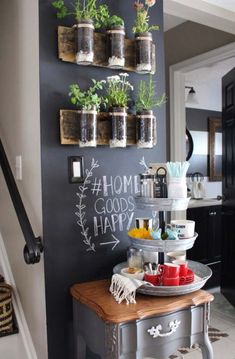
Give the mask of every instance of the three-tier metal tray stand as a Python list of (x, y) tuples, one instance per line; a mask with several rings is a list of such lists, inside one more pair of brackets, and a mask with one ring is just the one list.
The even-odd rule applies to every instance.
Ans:
[[(197, 290), (203, 287), (207, 280), (211, 277), (212, 273), (211, 269), (209, 267), (198, 262), (189, 261), (189, 268), (195, 273), (195, 279), (193, 283), (177, 286), (153, 286), (146, 281), (137, 291), (143, 294), (158, 296), (170, 296), (186, 294)], [(129, 237), (133, 247), (147, 251), (159, 253), (159, 263), (163, 263), (165, 260), (165, 253), (175, 251), (185, 251), (193, 247), (195, 241), (198, 235), (196, 232), (193, 237), (187, 239), (169, 240), (157, 240), (141, 239)], [(136, 197), (135, 200), (137, 209), (150, 209), (159, 213), (159, 225), (162, 230), (165, 231), (165, 216), (166, 212), (187, 210), (190, 198), (180, 199), (176, 198), (172, 199), (168, 198), (154, 198)], [(120, 273), (122, 268), (126, 267), (128, 263), (120, 263), (114, 267), (113, 272), (116, 273)]]

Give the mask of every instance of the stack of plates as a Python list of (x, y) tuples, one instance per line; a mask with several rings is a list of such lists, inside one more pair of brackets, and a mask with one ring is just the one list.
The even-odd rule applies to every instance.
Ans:
[(185, 277), (181, 277), (180, 280), (180, 285), (184, 285), (189, 284), (194, 282), (194, 272), (192, 270), (188, 269), (187, 276)]

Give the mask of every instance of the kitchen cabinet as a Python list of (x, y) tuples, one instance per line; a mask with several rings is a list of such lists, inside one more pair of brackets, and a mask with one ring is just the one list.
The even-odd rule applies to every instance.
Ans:
[(212, 277), (207, 282), (205, 287), (208, 288), (220, 285), (221, 275), (221, 245), (222, 241), (221, 220), (221, 206), (216, 206), (200, 207), (188, 208), (187, 213), (187, 219), (194, 220), (195, 222), (195, 230), (198, 234), (198, 237), (194, 245), (191, 249), (187, 251), (187, 258), (193, 260), (198, 261), (209, 266), (212, 269), (213, 273)]

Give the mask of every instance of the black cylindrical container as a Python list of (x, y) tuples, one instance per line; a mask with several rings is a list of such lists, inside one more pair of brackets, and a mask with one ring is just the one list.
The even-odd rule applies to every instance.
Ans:
[(127, 143), (127, 113), (125, 108), (123, 107), (113, 107), (110, 109), (111, 123), (111, 132), (110, 147), (126, 147)]
[(141, 73), (150, 73), (152, 69), (152, 33), (148, 32), (144, 32), (146, 33), (140, 33), (135, 35), (136, 53), (136, 72)]
[(125, 33), (125, 28), (122, 26), (113, 26), (113, 27), (107, 30), (107, 44), (108, 62), (108, 66), (111, 68), (123, 68), (125, 64), (125, 49), (124, 45)]
[(91, 110), (82, 110), (80, 114), (80, 123), (79, 130), (80, 128), (79, 143), (80, 147), (96, 147), (97, 143), (97, 112), (95, 108)]
[(154, 120), (153, 111), (151, 110), (143, 110), (137, 114), (136, 129), (136, 133), (137, 147), (140, 148), (152, 148), (154, 144)]
[(93, 21), (91, 20), (87, 20), (83, 19), (85, 20), (80, 20), (76, 26), (76, 63), (78, 64), (87, 65), (93, 63), (94, 57), (94, 28)]

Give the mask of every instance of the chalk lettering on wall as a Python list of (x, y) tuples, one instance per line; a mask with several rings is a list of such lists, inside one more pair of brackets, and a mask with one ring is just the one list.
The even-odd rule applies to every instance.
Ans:
[(145, 170), (148, 171), (149, 169), (149, 168), (146, 163), (145, 160), (145, 159), (143, 156), (142, 158), (139, 162), (140, 165), (144, 166)]
[(114, 244), (112, 248), (113, 251), (114, 249), (120, 242), (113, 234), (111, 236), (113, 237), (114, 241), (107, 242), (101, 243), (100, 244), (101, 246), (105, 245)]
[[(76, 205), (77, 209), (76, 215), (78, 218), (77, 224), (80, 226), (84, 244), (87, 246), (87, 251), (96, 252), (97, 246), (109, 246), (111, 250), (115, 250), (120, 242), (118, 238), (118, 233), (130, 230), (134, 217), (135, 204), (134, 197), (139, 191), (139, 175), (110, 175), (94, 176), (93, 170), (101, 166), (96, 160), (92, 159), (90, 169), (85, 170), (86, 176), (83, 185), (78, 186), (79, 190), (77, 194), (80, 202)], [(89, 207), (89, 218), (87, 217), (86, 208)], [(87, 195), (89, 190), (91, 197)]]
[(99, 167), (98, 161), (95, 161), (93, 157), (91, 164), (91, 168), (85, 170), (86, 175), (84, 180), (83, 185), (79, 186), (79, 188), (80, 192), (77, 192), (77, 196), (79, 197), (79, 204), (75, 206), (77, 207), (78, 211), (76, 212), (75, 213), (78, 218), (77, 224), (81, 227), (81, 233), (84, 238), (83, 243), (88, 247), (86, 251), (91, 251), (95, 252), (95, 245), (96, 244), (92, 243), (92, 238), (88, 231), (90, 231), (88, 226), (86, 226), (87, 220), (85, 217), (86, 213), (85, 211), (86, 207), (86, 206), (83, 202), (83, 200), (88, 196), (84, 193), (88, 190), (88, 186), (91, 182), (90, 178), (92, 177), (94, 169)]

